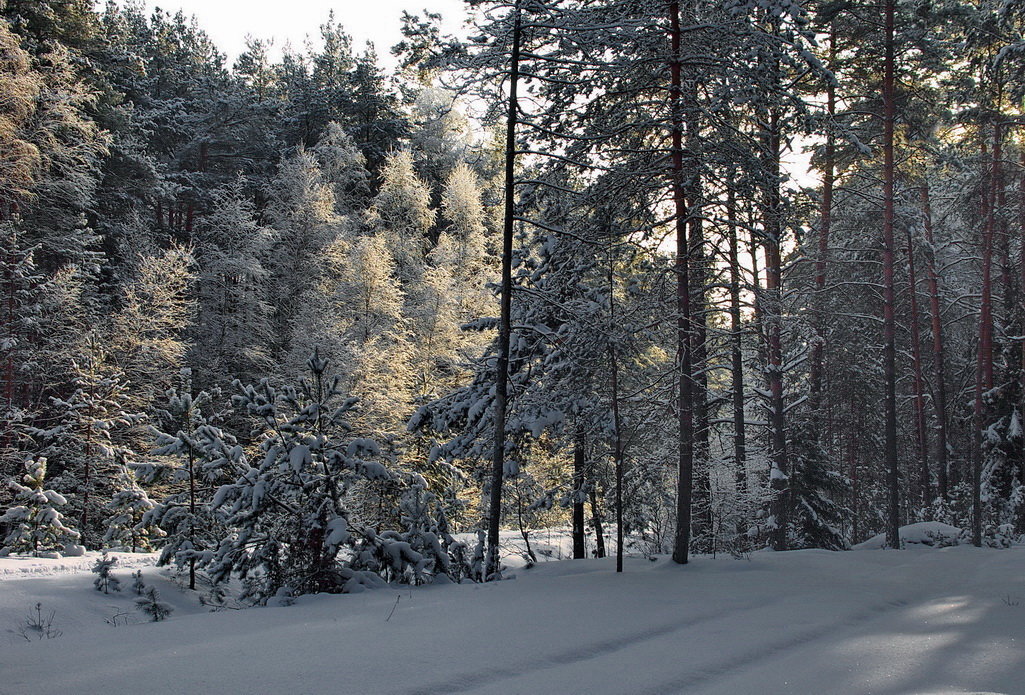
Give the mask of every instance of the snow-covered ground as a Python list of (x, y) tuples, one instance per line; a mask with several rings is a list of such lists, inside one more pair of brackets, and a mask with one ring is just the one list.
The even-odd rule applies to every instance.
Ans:
[[(91, 557), (71, 560), (0, 559), (0, 693), (26, 693), (411, 693), (759, 693), (1025, 693), (1025, 547), (997, 550), (961, 546), (890, 551), (756, 553), (746, 560), (699, 558), (684, 568), (663, 559), (627, 558), (625, 574), (616, 575), (611, 560), (555, 561), (515, 571), (516, 579), (493, 584), (384, 589), (353, 595), (304, 597), (295, 606), (209, 612), (152, 568), (144, 575), (177, 610), (166, 622), (111, 626), (103, 619), (132, 607), (129, 571), (122, 568), (123, 594), (106, 596), (92, 590)], [(37, 600), (54, 613), (62, 637), (29, 643), (11, 632)], [(133, 556), (125, 562), (147, 565), (153, 556)]]

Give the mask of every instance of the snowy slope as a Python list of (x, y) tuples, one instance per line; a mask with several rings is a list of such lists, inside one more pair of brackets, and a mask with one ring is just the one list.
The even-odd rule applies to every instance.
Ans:
[[(593, 560), (554, 562), (518, 572), (515, 580), (492, 584), (378, 590), (357, 595), (306, 597), (293, 606), (204, 613), (183, 593), (174, 599), (180, 607), (169, 621), (110, 628), (99, 617), (57, 639), (29, 644), (0, 640), (0, 693), (216, 692), (221, 693), (674, 693), (894, 693), (1025, 692), (1025, 548), (995, 550), (960, 547), (898, 551), (755, 553), (750, 560), (698, 559), (686, 567), (629, 557), (624, 575), (615, 575), (612, 562)], [(0, 608), (8, 615), (14, 586), (20, 613), (33, 591), (55, 602), (59, 591), (71, 592), (69, 601), (99, 606), (106, 598), (90, 589), (92, 574), (67, 575), (0, 582)]]

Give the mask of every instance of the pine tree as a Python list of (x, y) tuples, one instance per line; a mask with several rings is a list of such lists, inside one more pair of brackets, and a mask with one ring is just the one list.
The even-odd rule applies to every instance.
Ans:
[(157, 505), (139, 484), (133, 471), (126, 465), (122, 465), (115, 482), (116, 490), (106, 508), (109, 518), (106, 523), (106, 532), (103, 538), (105, 547), (119, 546), (128, 548), (132, 552), (149, 552), (153, 550), (153, 542), (166, 536), (166, 532), (153, 522), (150, 513)]
[(108, 363), (109, 355), (93, 336), (80, 362), (73, 363), (75, 391), (66, 399), (54, 398), (54, 407), (59, 418), (57, 424), (49, 428), (33, 430), (33, 436), (48, 443), (48, 449), (53, 451), (52, 459), (59, 457), (60, 469), (59, 488), (69, 494), (72, 508), (79, 516), (79, 526), (85, 547), (98, 547), (104, 506), (116, 489), (116, 477), (119, 471), (118, 449), (113, 440), (114, 434), (141, 421), (141, 415), (127, 412), (124, 408), (128, 387), (119, 371)]
[(210, 211), (197, 225), (197, 243), (195, 254), (199, 268), (196, 274), (196, 310), (191, 331), (192, 342), (189, 358), (198, 383), (206, 389), (222, 386), (237, 378), (248, 381), (266, 373), (272, 367), (271, 348), (273, 344), (271, 319), (273, 309), (268, 296), (270, 282), (265, 264), (267, 251), (272, 238), (271, 231), (257, 223), (255, 206), (246, 191), (247, 180), (239, 178), (214, 191)]
[(21, 483), (11, 480), (9, 486), (15, 494), (16, 505), (9, 508), (0, 518), (0, 523), (9, 525), (10, 529), (0, 553), (31, 553), (37, 556), (42, 552), (71, 549), (81, 536), (78, 532), (64, 523), (64, 516), (56, 509), (68, 503), (65, 498), (54, 490), (45, 489), (46, 458), (40, 457), (25, 462), (25, 473)]
[(180, 247), (173, 247), (164, 252), (138, 259), (138, 269), (126, 284), (122, 298), (121, 309), (112, 319), (111, 333), (108, 342), (112, 360), (116, 362), (131, 388), (125, 392), (128, 397), (122, 405), (138, 412), (148, 413), (161, 393), (170, 388), (184, 362), (187, 349), (185, 332), (194, 312), (192, 287), (194, 262), (190, 252)]
[(166, 466), (152, 467), (145, 475), (151, 481), (161, 481), (177, 487), (185, 483), (184, 488), (167, 496), (147, 514), (143, 521), (163, 528), (167, 535), (162, 545), (158, 565), (165, 565), (173, 561), (177, 566), (187, 565), (189, 569), (189, 588), (195, 591), (197, 568), (209, 560), (222, 528), (222, 521), (210, 508), (213, 476), (208, 467), (212, 441), (225, 442), (226, 435), (210, 424), (203, 409), (210, 407), (212, 398), (205, 390), (194, 394), (189, 370), (183, 370), (179, 386), (166, 392), (166, 406), (158, 413), (158, 426), (151, 429), (157, 440), (154, 455), (178, 458), (177, 462)]
[(237, 476), (236, 482), (221, 486), (213, 501), (213, 509), (224, 509), (230, 530), (218, 547), (208, 568), (216, 584), (236, 573), (244, 582), (243, 596), (261, 604), (276, 596), (283, 598), (307, 593), (349, 591), (363, 584), (363, 574), (346, 567), (338, 555), (361, 537), (369, 543), (379, 538), (370, 528), (361, 528), (347, 508), (347, 494), (358, 480), (389, 482), (395, 476), (377, 460), (381, 452), (376, 442), (352, 435), (347, 420), (356, 406), (355, 399), (343, 397), (338, 379), (327, 378), (327, 362), (314, 353), (308, 363), (309, 378), (298, 385), (273, 388), (266, 380), (255, 386), (245, 386), (236, 400), (261, 426), (259, 445), (263, 461), (252, 467), (239, 448), (226, 443), (219, 447), (224, 453), (212, 463)]
[(338, 215), (350, 215), (365, 208), (370, 196), (370, 175), (368, 171), (366, 158), (356, 145), (353, 139), (338, 122), (333, 121), (328, 123), (322, 136), (313, 150), (318, 160), (325, 181), (331, 185), (334, 193), (335, 209)]
[(422, 277), (425, 257), (428, 250), (428, 233), (433, 227), (437, 213), (431, 207), (431, 193), (427, 184), (415, 172), (411, 153), (403, 150), (391, 153), (385, 160), (381, 173), (382, 183), (370, 210), (370, 222), (384, 238), (396, 263), (396, 273), (400, 282), (406, 285), (418, 282)]
[(166, 619), (173, 611), (173, 605), (160, 600), (159, 594), (155, 587), (149, 586), (144, 589), (140, 596), (135, 599), (137, 609), (150, 617), (151, 621), (158, 622)]
[(273, 347), (272, 355), (278, 359), (290, 349), (294, 335), (293, 321), (305, 300), (305, 294), (321, 280), (323, 252), (337, 234), (334, 197), (330, 186), (324, 182), (316, 159), (310, 151), (300, 148), (294, 154), (282, 159), (276, 176), (270, 185), (267, 217), (274, 234), (265, 265), (271, 276), (269, 300), (274, 308), (271, 322)]
[(111, 591), (120, 592), (120, 581), (111, 572), (118, 561), (117, 557), (113, 557), (104, 552), (101, 558), (98, 558), (91, 571), (98, 575), (94, 581), (94, 588), (108, 595)]

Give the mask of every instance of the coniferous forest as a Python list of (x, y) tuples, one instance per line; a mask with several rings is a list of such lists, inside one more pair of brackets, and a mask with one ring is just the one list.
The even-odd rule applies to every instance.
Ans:
[(694, 555), (815, 548), (843, 550), (880, 533), (897, 549), (901, 526), (940, 521), (963, 530), (965, 543), (1005, 548), (1025, 531), (1025, 2), (1010, 0), (471, 0), (466, 38), (443, 35), (437, 14), (406, 14), (392, 69), (346, 34), (344, 9), (327, 19), (306, 48), (277, 51), (257, 38), (231, 63), (193, 19), (125, 2), (97, 8), (87, 0), (0, 0), (0, 479), (0, 534), (6, 554), (75, 553), (106, 548), (153, 551), (211, 594), (238, 579), (249, 602), (380, 585), (502, 578), (499, 530), (515, 530), (528, 545), (532, 528), (571, 527), (574, 557), (670, 554), (681, 565)]

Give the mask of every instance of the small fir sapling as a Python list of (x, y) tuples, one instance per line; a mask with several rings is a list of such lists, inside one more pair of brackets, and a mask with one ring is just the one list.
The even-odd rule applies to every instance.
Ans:
[(453, 568), (449, 550), (457, 543), (448, 532), (448, 525), (437, 496), (427, 489), (427, 481), (416, 473), (407, 475), (407, 488), (399, 503), (404, 532), (398, 535), (400, 540), (409, 544), (410, 549), (421, 556), (422, 562), (411, 564), (408, 568), (410, 573), (402, 579), (414, 585), (449, 577)]
[(155, 587), (150, 586), (145, 589), (141, 596), (135, 599), (137, 609), (150, 617), (151, 621), (156, 622), (166, 619), (173, 611), (173, 607), (169, 604), (160, 600), (159, 594)]
[(360, 532), (360, 539), (354, 548), (349, 569), (373, 573), (382, 577), (387, 581), (416, 584), (453, 580), (458, 581), (472, 573), (466, 558), (466, 547), (451, 536), (443, 507), (437, 496), (428, 490), (426, 480), (418, 474), (412, 473), (405, 477), (399, 508), (403, 531), (386, 530), (378, 533), (368, 527)]
[(141, 596), (147, 588), (143, 580), (142, 573), (141, 569), (131, 574), (133, 579), (132, 590), (137, 596)]
[(200, 603), (214, 611), (220, 610), (227, 607), (227, 588), (222, 584), (214, 584), (209, 587), (208, 593), (199, 593)]
[(111, 484), (117, 482), (117, 470), (125, 451), (114, 444), (113, 435), (120, 430), (136, 425), (145, 418), (141, 413), (127, 413), (125, 407), (130, 400), (129, 385), (121, 371), (113, 365), (110, 350), (96, 335), (89, 335), (79, 361), (71, 363), (75, 390), (67, 399), (52, 398), (57, 421), (53, 427), (46, 429), (31, 429), (30, 434), (47, 442), (55, 449), (62, 452), (61, 489), (76, 491), (71, 500), (79, 517), (78, 527), (86, 547), (99, 548), (105, 528), (106, 510), (104, 506), (116, 490)]
[(111, 574), (112, 567), (117, 564), (117, 558), (108, 556), (105, 551), (103, 556), (97, 560), (91, 571), (97, 574), (94, 584), (96, 590), (108, 594), (112, 591), (121, 591), (120, 580)]
[(212, 401), (214, 396), (204, 390), (193, 394), (191, 370), (181, 369), (181, 382), (178, 388), (168, 390), (166, 407), (158, 412), (158, 421), (162, 429), (150, 428), (156, 439), (155, 455), (173, 457), (174, 462), (169, 465), (151, 465), (145, 476), (151, 480), (166, 478), (172, 483), (185, 483), (183, 489), (169, 496), (145, 514), (143, 523), (158, 524), (167, 534), (162, 544), (158, 567), (173, 562), (180, 568), (188, 566), (188, 585), (191, 590), (196, 589), (198, 568), (209, 559), (221, 528), (221, 518), (210, 509), (210, 486), (216, 478), (216, 473), (206, 469), (210, 459), (222, 458), (225, 448), (233, 448), (235, 440), (210, 423), (204, 410)]
[(150, 513), (157, 505), (139, 484), (133, 472), (124, 464), (119, 472), (118, 478), (122, 487), (114, 494), (112, 500), (104, 507), (112, 514), (108, 521), (104, 541), (108, 546), (122, 546), (133, 552), (141, 551), (148, 552), (153, 550), (152, 541), (168, 535), (157, 524)]
[(9, 486), (14, 493), (19, 504), (8, 509), (0, 518), (0, 524), (10, 524), (10, 530), (0, 551), (0, 555), (15, 553), (30, 553), (37, 555), (43, 552), (52, 552), (74, 546), (81, 534), (64, 524), (64, 516), (56, 509), (66, 503), (66, 499), (54, 490), (44, 489), (47, 461), (45, 457), (25, 462), (25, 474), (22, 479), (23, 485), (11, 479)]

